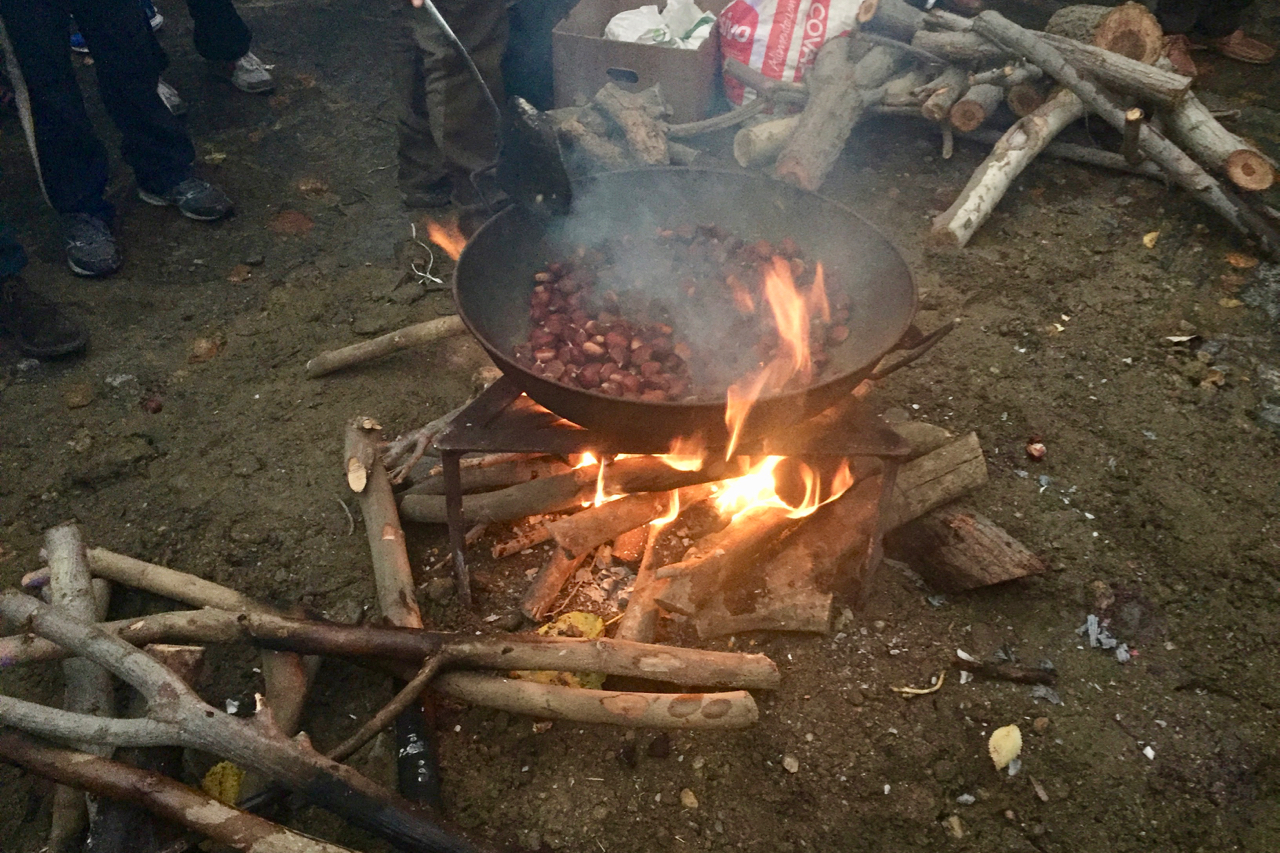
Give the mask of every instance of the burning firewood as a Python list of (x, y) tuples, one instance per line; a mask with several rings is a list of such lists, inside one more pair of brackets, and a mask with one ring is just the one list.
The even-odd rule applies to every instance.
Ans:
[(584, 555), (594, 548), (633, 530), (643, 530), (641, 526), (671, 512), (673, 508), (681, 509), (704, 500), (714, 492), (713, 484), (701, 484), (680, 489), (675, 493), (648, 493), (628, 496), (593, 507), (549, 523), (548, 528), (562, 549), (571, 554)]

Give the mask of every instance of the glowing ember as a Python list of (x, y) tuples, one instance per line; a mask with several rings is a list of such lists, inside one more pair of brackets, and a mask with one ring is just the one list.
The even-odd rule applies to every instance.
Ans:
[(461, 233), (456, 224), (452, 222), (438, 222), (430, 219), (425, 222), (429, 240), (440, 248), (451, 258), (456, 260), (459, 256), (466, 243), (466, 239)]

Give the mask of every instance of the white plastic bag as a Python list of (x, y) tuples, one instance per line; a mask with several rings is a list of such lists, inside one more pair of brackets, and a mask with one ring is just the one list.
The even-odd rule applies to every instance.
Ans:
[[(723, 57), (735, 59), (775, 80), (798, 83), (813, 63), (819, 49), (828, 39), (844, 34), (852, 29), (863, 0), (733, 0), (719, 15), (718, 26)], [(745, 90), (741, 83), (725, 75), (726, 96), (736, 105), (754, 99), (754, 90)]]
[(711, 33), (716, 19), (711, 13), (704, 12), (691, 0), (670, 0), (660, 14), (656, 5), (645, 6), (619, 13), (607, 24), (604, 35), (606, 39), (688, 49), (697, 49)]

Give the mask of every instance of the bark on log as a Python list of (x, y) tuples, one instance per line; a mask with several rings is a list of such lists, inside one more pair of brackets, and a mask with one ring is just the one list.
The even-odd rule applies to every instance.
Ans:
[(1096, 46), (1149, 65), (1161, 56), (1163, 45), (1163, 32), (1156, 18), (1145, 6), (1131, 1), (1114, 7), (1082, 4), (1068, 6), (1055, 13), (1044, 28), (1046, 32)]
[(616, 560), (629, 563), (641, 560), (647, 552), (646, 545), (648, 536), (649, 524), (643, 524), (616, 537), (613, 542), (613, 555)]
[[(1190, 193), (1196, 200), (1224, 218), (1243, 234), (1254, 237), (1266, 255), (1274, 257), (1280, 249), (1280, 234), (1258, 215), (1226, 194), (1220, 184), (1179, 148), (1148, 125), (1144, 125), (1139, 136), (1140, 146), (1146, 156), (1164, 170), (1174, 182)], [(1121, 132), (1125, 123), (1124, 111), (1099, 90), (1092, 82), (1082, 78), (1060, 53), (1050, 44), (995, 13), (983, 11), (971, 24), (974, 32), (1025, 56), (1078, 95), (1088, 108)]]
[(1071, 91), (1062, 89), (1039, 109), (1015, 123), (998, 141), (990, 154), (973, 174), (953, 204), (933, 220), (932, 237), (941, 242), (963, 247), (990, 216), (1017, 177), (1052, 140), (1064, 128), (1084, 116), (1086, 111), (1083, 102)]
[(571, 119), (558, 125), (558, 137), (569, 146), (571, 151), (580, 152), (587, 159), (591, 167), (604, 171), (613, 171), (633, 167), (635, 163), (623, 148), (605, 137), (599, 136), (592, 132), (578, 119)]
[(520, 609), (526, 618), (536, 621), (541, 621), (547, 617), (552, 605), (565, 584), (591, 553), (571, 554), (561, 547), (557, 546), (553, 550), (546, 564), (540, 569), (521, 600)]
[(923, 27), (926, 17), (925, 13), (902, 0), (880, 0), (874, 16), (866, 22), (865, 29), (886, 35), (901, 41), (909, 43), (917, 32)]
[(927, 96), (920, 110), (922, 115), (932, 121), (941, 122), (947, 118), (951, 108), (964, 94), (968, 86), (966, 72), (961, 68), (952, 66), (946, 69), (933, 81), (926, 85), (923, 89)]
[(176, 782), (164, 775), (139, 769), (95, 755), (46, 745), (21, 733), (0, 733), (0, 759), (46, 778), (102, 796), (135, 804), (167, 820), (184, 826), (223, 845), (249, 853), (354, 853), (349, 849), (305, 836), (252, 814), (234, 809), (203, 793)]
[(641, 163), (652, 165), (668, 165), (670, 161), (666, 135), (662, 125), (645, 103), (643, 93), (630, 93), (609, 82), (595, 95), (594, 104), (604, 111), (622, 131), (632, 152)]
[(1090, 45), (1060, 36), (1046, 33), (1036, 35), (1059, 52), (1076, 71), (1094, 79), (1109, 91), (1132, 96), (1144, 102), (1167, 107), (1180, 102), (1190, 91), (1192, 82), (1191, 78)]
[(992, 115), (1005, 98), (1006, 91), (995, 84), (981, 84), (970, 87), (963, 97), (953, 105), (949, 113), (950, 122), (954, 128), (963, 132), (973, 131), (984, 124)]
[(450, 337), (463, 334), (466, 329), (459, 316), (448, 316), (410, 326), (382, 336), (335, 350), (324, 352), (308, 361), (305, 370), (306, 378), (316, 378), (358, 364), (380, 358), (404, 349), (422, 346)]
[(668, 694), (591, 690), (471, 673), (454, 672), (441, 675), (435, 683), (441, 692), (458, 700), (534, 717), (623, 726), (631, 728), (682, 729), (743, 729), (757, 722), (758, 712), (754, 699), (745, 691), (703, 694)]
[(1016, 64), (1009, 64), (970, 75), (969, 82), (971, 86), (986, 83), (990, 83), (1003, 86), (1007, 88), (1026, 83), (1033, 83), (1041, 81), (1044, 77), (1043, 72), (1036, 66), (1020, 62)]
[(1009, 52), (972, 33), (920, 30), (911, 41), (912, 45), (949, 61), (968, 66), (997, 62), (1007, 57)]
[(660, 613), (657, 599), (669, 581), (656, 577), (657, 545), (662, 529), (661, 525), (651, 524), (646, 532), (645, 552), (637, 571), (637, 576), (623, 616), (615, 632), (615, 637), (620, 640), (650, 643), (654, 641)]
[[(597, 547), (670, 512), (672, 497), (671, 493), (644, 493), (620, 498), (549, 523), (548, 527), (559, 545), (570, 555), (584, 556)], [(679, 489), (675, 494), (678, 507), (683, 508), (706, 499), (714, 491), (711, 483)]]
[[(550, 456), (504, 462), (482, 467), (463, 467), (460, 473), (463, 493), (468, 494), (492, 491), (549, 476), (568, 472), (572, 467)], [(444, 473), (438, 474), (433, 470), (428, 476), (408, 489), (405, 494), (445, 495)]]
[(547, 527), (545, 516), (538, 514), (518, 521), (509, 539), (494, 544), (491, 553), (494, 559), (501, 559), (523, 551), (541, 543), (548, 541), (552, 538), (551, 532)]
[[(1164, 173), (1154, 164), (1145, 160), (1137, 166), (1130, 165), (1121, 154), (1094, 147), (1068, 143), (1052, 142), (1042, 151), (1044, 155), (1085, 165), (1089, 165), (1161, 181), (1165, 180)], [(990, 146), (997, 144), (1002, 136), (998, 131), (981, 129), (971, 134), (966, 134), (961, 138)]]
[[(94, 594), (93, 582), (80, 532), (75, 524), (68, 523), (51, 528), (45, 534), (45, 548), (50, 571), (49, 591), (52, 605), (73, 618), (89, 623), (100, 622), (105, 615), (106, 595), (100, 608)], [(62, 663), (65, 685), (64, 708), (70, 712), (109, 717), (115, 716), (113, 683), (109, 672), (92, 662), (77, 658)], [(52, 853), (64, 853), (76, 847), (88, 823), (87, 804), (83, 792), (60, 784), (54, 791), (49, 846)], [(110, 757), (112, 749), (99, 744), (79, 743), (76, 748), (105, 758)]]
[(1197, 160), (1208, 168), (1226, 176), (1239, 188), (1249, 191), (1260, 191), (1270, 188), (1274, 181), (1275, 172), (1267, 158), (1252, 145), (1240, 137), (1226, 129), (1194, 95), (1188, 95), (1179, 104), (1161, 113), (1168, 135), (1182, 146)]
[(986, 463), (976, 433), (971, 432), (935, 451), (901, 466), (898, 471), (891, 499), (884, 516), (884, 530), (892, 530), (988, 482)]
[(931, 587), (950, 592), (960, 592), (1041, 573), (1047, 568), (1039, 558), (992, 521), (979, 513), (951, 507), (945, 507), (928, 514), (895, 532), (892, 538), (897, 548)]
[(780, 154), (774, 172), (777, 178), (811, 191), (819, 189), (842, 151), (852, 129), (869, 105), (875, 102), (867, 91), (882, 85), (891, 78), (900, 65), (900, 53), (890, 48), (874, 47), (855, 62), (849, 55), (850, 41), (846, 38), (833, 38), (822, 47), (812, 69), (807, 76), (810, 94), (796, 130)]
[[(593, 501), (597, 490), (598, 466), (588, 466), (563, 474), (543, 478), (485, 494), (469, 496), (463, 500), (463, 516), (468, 523), (491, 523), (514, 520), (531, 515), (578, 508)], [(742, 462), (711, 465), (700, 471), (690, 472), (675, 470), (656, 458), (638, 457), (614, 461), (605, 466), (604, 487), (606, 494), (665, 491), (727, 478), (742, 470)], [(423, 523), (446, 523), (447, 519), (444, 497), (431, 495), (405, 495), (399, 507), (404, 518)]]
[(740, 130), (735, 134), (733, 148), (735, 160), (745, 168), (761, 168), (776, 160), (778, 156), (794, 134), (800, 122), (800, 115), (796, 114), (763, 122)]

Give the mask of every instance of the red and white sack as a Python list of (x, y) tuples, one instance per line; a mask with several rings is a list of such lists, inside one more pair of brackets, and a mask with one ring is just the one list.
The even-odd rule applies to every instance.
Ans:
[[(812, 65), (820, 48), (827, 39), (845, 34), (853, 29), (862, 0), (733, 0), (720, 14), (717, 21), (723, 57), (735, 59), (773, 79), (798, 83)], [(754, 98), (756, 93), (726, 74), (725, 87), (729, 101), (739, 105)]]

